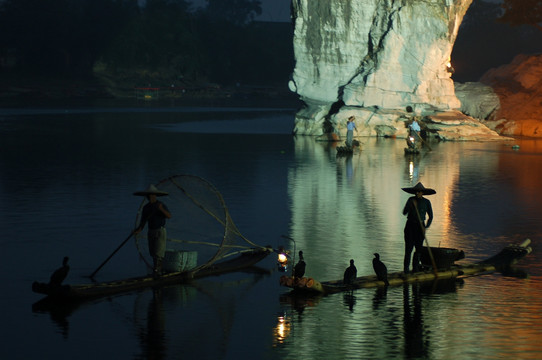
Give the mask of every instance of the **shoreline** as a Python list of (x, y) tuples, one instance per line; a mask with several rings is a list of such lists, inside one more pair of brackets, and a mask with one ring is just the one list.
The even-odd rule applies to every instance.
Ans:
[(26, 107), (59, 105), (68, 103), (74, 105), (88, 106), (97, 103), (113, 106), (153, 106), (157, 105), (166, 106), (245, 107), (285, 107), (300, 108), (302, 103), (297, 94), (291, 92), (286, 86), (266, 85), (223, 86), (212, 84), (201, 86), (181, 87), (151, 87), (109, 87), (102, 84), (96, 79), (81, 80), (45, 79), (6, 79), (2, 78), (0, 88), (0, 107)]

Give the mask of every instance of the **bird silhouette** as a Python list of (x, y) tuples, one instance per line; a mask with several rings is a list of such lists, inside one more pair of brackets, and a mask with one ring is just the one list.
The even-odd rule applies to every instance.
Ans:
[(303, 251), (299, 251), (299, 260), (297, 264), (295, 265), (294, 270), (293, 276), (297, 278), (300, 278), (304, 276), (306, 267), (306, 264), (303, 257)]
[(378, 253), (374, 253), (375, 258), (373, 258), (373, 268), (377, 276), (377, 279), (384, 282), (386, 286), (389, 285), (387, 274), (387, 268), (385, 264), (380, 260), (380, 257)]
[(343, 283), (349, 285), (353, 284), (353, 283), (357, 276), (357, 269), (354, 264), (354, 260), (352, 258), (350, 261), (350, 266), (345, 270), (343, 278)]
[(66, 256), (63, 260), (62, 265), (63, 266), (54, 271), (50, 278), (50, 280), (49, 285), (54, 286), (60, 286), (64, 280), (67, 276), (70, 268), (68, 265), (68, 260), (70, 259)]

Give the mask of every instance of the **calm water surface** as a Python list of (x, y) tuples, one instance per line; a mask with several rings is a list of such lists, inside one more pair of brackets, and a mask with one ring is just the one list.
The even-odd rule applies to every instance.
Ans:
[[(1, 278), (4, 285), (0, 300), (3, 309), (0, 355), (1, 359), (94, 359), (98, 358), (145, 359), (539, 359), (542, 355), (542, 257), (539, 244), (542, 239), (542, 141), (528, 140), (488, 143), (433, 143), (433, 150), (411, 159), (403, 155), (404, 140), (363, 138), (363, 150), (350, 157), (337, 157), (333, 144), (318, 142), (313, 138), (291, 136), (294, 109), (239, 108), (91, 107), (0, 109), (0, 172)], [(173, 174), (195, 174), (208, 180), (219, 189), (237, 226), (244, 236), (261, 245), (283, 246), (304, 251), (308, 275), (325, 281), (340, 278), (350, 258), (355, 259), (359, 275), (372, 274), (372, 253), (378, 251), (391, 272), (402, 269), (404, 217), (400, 214), (408, 195), (399, 188), (421, 183), (438, 191), (430, 197), (436, 217), (427, 235), (431, 245), (464, 249), (467, 261), (477, 261), (494, 254), (507, 244), (531, 238), (534, 252), (517, 265), (524, 277), (506, 277), (496, 274), (467, 278), (457, 282), (363, 290), (317, 298), (293, 298), (277, 282), (282, 273), (275, 271), (275, 259), (269, 258), (258, 264), (265, 272), (235, 274), (199, 280), (194, 284), (124, 294), (54, 311), (39, 311), (32, 306), (42, 298), (30, 290), (33, 280), (46, 281), (65, 255), (70, 255), (71, 269), (67, 283), (81, 283), (126, 238), (133, 226), (140, 200), (132, 193)], [(131, 241), (99, 273), (98, 280), (112, 280), (146, 272)], [(295, 243), (280, 236), (293, 237)]]

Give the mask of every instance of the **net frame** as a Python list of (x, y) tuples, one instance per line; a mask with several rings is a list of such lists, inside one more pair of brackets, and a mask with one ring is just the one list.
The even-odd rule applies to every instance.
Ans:
[[(205, 216), (205, 225), (201, 225), (196, 221), (192, 224), (196, 229), (190, 234), (185, 234), (186, 238), (191, 235), (201, 239), (191, 240), (183, 237), (183, 232), (174, 229), (170, 232), (171, 224), (171, 219), (166, 223), (167, 233), (167, 246), (180, 247), (186, 248), (192, 246), (199, 248), (201, 247), (216, 248), (216, 252), (210, 251), (211, 256), (203, 260), (191, 271), (196, 272), (228, 257), (267, 248), (254, 243), (241, 234), (230, 215), (222, 195), (211, 182), (195, 175), (180, 174), (168, 177), (160, 181), (155, 185), (158, 189), (169, 193), (166, 197), (168, 207), (174, 207), (181, 203), (186, 204), (179, 207), (188, 209), (192, 216)], [(152, 261), (148, 259), (148, 252), (145, 248), (143, 239), (146, 240), (147, 236), (142, 232), (135, 237), (136, 246), (141, 258), (148, 268), (152, 269)], [(146, 196), (141, 203), (136, 216), (136, 226), (140, 224), (143, 207), (148, 203)], [(207, 235), (202, 233), (208, 231), (213, 233), (213, 241), (208, 240)], [(172, 218), (181, 215), (173, 213)]]

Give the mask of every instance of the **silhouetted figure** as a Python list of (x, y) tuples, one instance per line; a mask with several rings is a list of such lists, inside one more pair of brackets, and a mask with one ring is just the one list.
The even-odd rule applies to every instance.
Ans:
[(293, 276), (297, 278), (300, 278), (304, 276), (306, 267), (306, 264), (303, 257), (303, 251), (299, 251), (299, 260), (297, 264), (296, 264), (294, 268), (294, 272)]
[(145, 196), (148, 202), (143, 208), (139, 226), (132, 232), (136, 235), (143, 230), (146, 224), (148, 229), (147, 234), (148, 245), (149, 253), (153, 260), (153, 276), (160, 276), (162, 273), (163, 260), (165, 255), (167, 238), (166, 224), (166, 220), (171, 218), (172, 216), (167, 206), (156, 198), (160, 196), (167, 196), (168, 193), (157, 189), (157, 186), (151, 184), (146, 190), (135, 192), (134, 195), (139, 196)]
[(50, 278), (50, 280), (49, 285), (54, 286), (60, 286), (67, 276), (70, 268), (69, 269), (68, 262), (69, 259), (66, 255), (63, 260), (62, 265), (63, 266), (54, 271)]
[(353, 284), (357, 276), (357, 269), (354, 264), (354, 260), (352, 258), (350, 261), (350, 266), (345, 270), (343, 278), (343, 283), (349, 285)]
[[(415, 196), (409, 197), (403, 210), (403, 215), (407, 215), (407, 221), (404, 230), (405, 251), (404, 260), (404, 274), (408, 273), (411, 260), (412, 251), (415, 247), (416, 251), (412, 260), (412, 271), (415, 272), (419, 271), (420, 261), (420, 255), (423, 251), (423, 242), (425, 238), (426, 229), (430, 228), (433, 218), (433, 214), (431, 202), (423, 196), (428, 195), (436, 194), (436, 190), (429, 188), (425, 188), (420, 181), (414, 187), (408, 188), (402, 188), (402, 190)], [(428, 218), (426, 223), (425, 221), (426, 215)]]
[(386, 286), (389, 285), (389, 284), (387, 276), (387, 268), (385, 264), (381, 261), (378, 253), (374, 253), (375, 258), (373, 260), (373, 267), (378, 279), (379, 280), (384, 282)]

